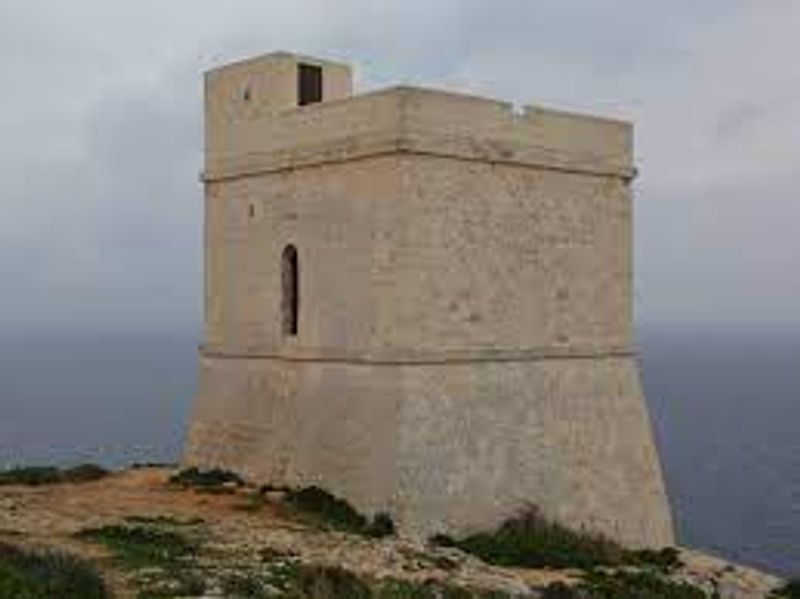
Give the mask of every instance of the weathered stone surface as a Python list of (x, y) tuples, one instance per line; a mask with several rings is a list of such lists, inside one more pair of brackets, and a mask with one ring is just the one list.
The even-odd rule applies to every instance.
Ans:
[[(349, 70), (320, 63), (334, 90), (319, 104), (295, 107), (294, 59), (284, 54), (217, 70), (207, 78), (206, 219), (206, 334), (200, 357), (200, 381), (185, 457), (186, 463), (231, 468), (268, 483), (298, 485), (321, 484), (367, 511), (390, 511), (405, 533), (420, 537), (439, 532), (460, 533), (493, 526), (528, 502), (572, 526), (587, 526), (631, 545), (661, 546), (674, 543), (670, 514), (638, 376), (631, 331), (631, 127), (625, 123), (532, 108), (517, 114), (507, 104), (475, 97), (403, 87), (349, 98)], [(290, 243), (297, 249), (299, 293), (298, 335), (287, 335), (281, 319), (286, 305), (281, 255)]]

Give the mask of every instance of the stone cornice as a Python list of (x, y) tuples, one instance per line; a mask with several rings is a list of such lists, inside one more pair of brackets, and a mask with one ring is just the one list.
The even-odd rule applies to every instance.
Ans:
[(211, 133), (203, 180), (210, 182), (383, 155), (404, 154), (426, 155), (630, 179), (636, 175), (632, 162), (632, 130), (628, 123), (532, 107), (516, 113), (509, 104), (476, 97), (418, 88), (399, 87), (336, 101), (297, 108), (252, 121), (231, 123)]
[(561, 347), (514, 349), (470, 349), (429, 351), (419, 350), (382, 349), (365, 351), (334, 349), (309, 349), (293, 347), (278, 351), (228, 349), (201, 344), (200, 355), (206, 358), (228, 359), (265, 360), (292, 362), (317, 362), (380, 365), (401, 365), (450, 364), (484, 362), (524, 362), (548, 360), (621, 358), (636, 356), (636, 352), (630, 347)]

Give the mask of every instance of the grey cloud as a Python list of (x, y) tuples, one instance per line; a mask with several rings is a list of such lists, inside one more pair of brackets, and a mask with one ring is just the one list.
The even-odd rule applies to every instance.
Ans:
[(616, 0), (603, 3), (457, 0), (391, 2), (362, 0), (271, 2), (247, 0), (224, 4), (210, 0), (141, 1), (64, 0), (54, 3), (7, 0), (0, 7), (0, 67), (6, 82), (0, 95), (0, 209), (8, 216), (0, 220), (0, 280), (13, 281), (0, 296), (0, 322), (60, 321), (94, 323), (196, 322), (200, 317), (202, 199), (197, 177), (201, 158), (201, 71), (227, 60), (280, 48), (356, 62), (361, 87), (370, 88), (398, 81), (463, 89), (524, 103), (541, 103), (633, 119), (637, 125), (637, 157), (643, 176), (636, 182), (637, 308), (640, 320), (800, 320), (791, 298), (800, 292), (794, 267), (800, 248), (792, 223), (800, 221), (796, 192), (800, 180), (800, 81), (787, 76), (787, 57), (799, 51), (800, 4), (784, 0), (650, 3)]
[(748, 101), (726, 111), (717, 120), (715, 128), (717, 137), (720, 141), (724, 141), (739, 137), (749, 128), (755, 124), (762, 118), (767, 116), (768, 106), (764, 104), (758, 104)]
[(676, 195), (653, 193), (638, 201), (636, 215), (637, 233), (636, 237), (637, 259), (636, 308), (640, 320), (660, 322), (703, 321), (786, 323), (800, 323), (795, 301), (800, 295), (800, 277), (795, 276), (799, 255), (796, 232), (800, 217), (800, 204), (797, 200), (796, 179), (784, 175), (766, 183), (720, 185), (704, 188), (701, 192)]

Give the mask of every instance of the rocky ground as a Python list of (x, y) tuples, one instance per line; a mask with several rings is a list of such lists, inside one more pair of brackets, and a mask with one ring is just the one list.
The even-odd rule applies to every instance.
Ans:
[[(358, 596), (360, 581), (384, 581), (385, 597), (487, 597), (570, 597), (556, 592), (559, 582), (570, 587), (581, 579), (584, 573), (571, 570), (532, 570), (494, 567), (456, 549), (436, 547), (390, 537), (376, 539), (329, 530), (299, 517), (284, 505), (279, 493), (260, 493), (248, 487), (232, 487), (211, 493), (167, 484), (173, 470), (165, 468), (140, 468), (117, 473), (94, 482), (37, 486), (0, 486), (0, 542), (36, 549), (51, 548), (72, 552), (98, 565), (116, 597), (241, 597), (298, 596), (278, 594), (291, 577), (303, 578), (310, 597)], [(767, 597), (781, 582), (778, 578), (684, 549), (679, 556), (684, 565), (669, 575), (674, 581), (686, 580), (723, 599), (754, 599)], [(412, 588), (441, 589), (432, 594), (413, 594)], [(326, 596), (321, 587), (335, 589)], [(467, 588), (471, 594), (457, 594)]]

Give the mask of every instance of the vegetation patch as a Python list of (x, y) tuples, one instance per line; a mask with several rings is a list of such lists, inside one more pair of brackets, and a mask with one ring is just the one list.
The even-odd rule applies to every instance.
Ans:
[(456, 599), (511, 599), (510, 595), (501, 592), (462, 588), (435, 581), (418, 582), (388, 578), (380, 579), (362, 576), (338, 566), (299, 563), (294, 557), (278, 553), (274, 561), (266, 562), (263, 567), (251, 571), (241, 570), (229, 573), (223, 577), (220, 587), (225, 597), (241, 599)]
[(501, 592), (463, 588), (432, 581), (421, 583), (394, 579), (366, 580), (343, 568), (315, 565), (296, 565), (292, 571), (292, 575), (281, 583), (279, 598), (284, 599), (510, 599), (511, 595)]
[(543, 593), (542, 599), (714, 599), (719, 597), (717, 593), (710, 595), (701, 588), (686, 582), (673, 581), (655, 571), (639, 571), (622, 570), (611, 573), (595, 571), (589, 573), (584, 581), (574, 586), (558, 583), (551, 584)]
[(373, 595), (374, 599), (511, 599), (512, 596), (507, 593), (499, 591), (474, 589), (454, 586), (432, 581), (422, 583), (394, 580), (389, 580), (381, 583)]
[(154, 577), (144, 578), (138, 582), (142, 589), (137, 595), (137, 599), (174, 599), (178, 597), (197, 597), (202, 596), (206, 593), (207, 585), (203, 577), (195, 572), (182, 570), (173, 573), (168, 577)]
[(154, 516), (134, 515), (124, 517), (125, 523), (149, 526), (188, 527), (201, 525), (205, 522), (202, 518), (198, 517), (186, 519), (179, 519), (171, 516), (159, 515)]
[(270, 586), (263, 581), (259, 577), (245, 574), (232, 574), (222, 579), (221, 587), (225, 597), (241, 599), (265, 599), (276, 596), (276, 593), (272, 591)]
[(100, 466), (92, 464), (83, 464), (74, 467), (65, 469), (49, 466), (39, 466), (17, 467), (6, 470), (0, 471), (0, 486), (15, 485), (36, 486), (67, 483), (81, 483), (99, 480), (107, 476), (109, 472)]
[(374, 516), (372, 521), (364, 532), (365, 535), (374, 538), (382, 538), (396, 535), (396, 529), (393, 521), (390, 515), (385, 512), (379, 512)]
[(110, 595), (102, 578), (93, 567), (78, 559), (63, 553), (40, 553), (28, 551), (0, 542), (0, 597), (23, 599), (106, 599)]
[(459, 562), (447, 556), (428, 552), (424, 552), (413, 549), (401, 547), (399, 550), (406, 559), (416, 563), (425, 568), (434, 568), (449, 572), (457, 571), (460, 567)]
[(589, 569), (604, 566), (629, 566), (656, 570), (666, 573), (674, 571), (682, 566), (678, 549), (666, 548), (659, 550), (627, 550), (615, 542), (601, 535), (573, 530), (542, 516), (537, 508), (529, 507), (518, 515), (507, 520), (494, 532), (474, 534), (459, 540), (442, 535), (433, 538), (432, 542), (441, 546), (455, 547), (493, 564), (508, 567)]
[(205, 576), (197, 564), (195, 559), (200, 548), (200, 543), (180, 532), (163, 527), (185, 526), (183, 522), (161, 517), (148, 519), (142, 516), (137, 524), (128, 523), (83, 530), (76, 535), (82, 540), (102, 544), (110, 550), (118, 564), (130, 571), (139, 590), (138, 599), (148, 599), (202, 596), (206, 591), (207, 586)]
[(337, 567), (308, 566), (299, 568), (293, 588), (289, 589), (288, 597), (294, 598), (321, 599), (369, 599), (373, 596), (370, 587), (354, 574), (344, 569)]
[(259, 556), (263, 562), (277, 562), (281, 560), (291, 560), (297, 557), (297, 554), (291, 551), (283, 550), (272, 547), (265, 547), (258, 552)]
[(134, 462), (128, 467), (132, 470), (153, 469), (173, 469), (178, 467), (178, 464), (174, 463), (164, 462)]
[(771, 597), (777, 599), (800, 599), (800, 577), (789, 581), (784, 585), (772, 593)]
[(390, 515), (383, 513), (377, 514), (371, 521), (365, 516), (361, 514), (346, 501), (333, 495), (318, 487), (312, 486), (297, 490), (286, 490), (284, 502), (297, 512), (318, 524), (327, 526), (333, 529), (378, 538), (389, 536), (395, 533), (395, 527)]
[(196, 552), (199, 545), (184, 535), (174, 531), (160, 529), (152, 526), (132, 525), (113, 525), (83, 530), (77, 534), (78, 538), (88, 541), (102, 544), (109, 548), (123, 563), (131, 567), (140, 567), (169, 565)]
[(301, 581), (301, 570), (307, 567), (298, 565), (293, 556), (287, 556), (278, 552), (264, 552), (265, 563), (257, 567), (238, 567), (234, 569), (223, 568), (221, 572), (217, 570), (208, 574), (211, 581), (208, 586), (222, 591), (222, 596), (232, 599), (301, 599), (307, 599), (305, 595), (300, 595)]
[(626, 551), (616, 543), (602, 536), (574, 531), (543, 517), (536, 508), (529, 508), (516, 516), (506, 521), (494, 532), (475, 534), (460, 540), (455, 540), (445, 536), (434, 537), (433, 542), (440, 545), (457, 547), (490, 563), (502, 566), (538, 568), (542, 567), (587, 569), (595, 567), (620, 565), (625, 562)]
[(173, 485), (188, 489), (194, 489), (202, 492), (213, 493), (227, 492), (233, 489), (245, 486), (245, 481), (236, 473), (221, 469), (202, 470), (192, 467), (180, 471), (170, 477), (169, 483)]
[(684, 565), (680, 558), (680, 553), (675, 547), (668, 547), (658, 550), (645, 549), (643, 550), (625, 550), (624, 562), (629, 565), (643, 567), (651, 567), (666, 573), (674, 572)]

